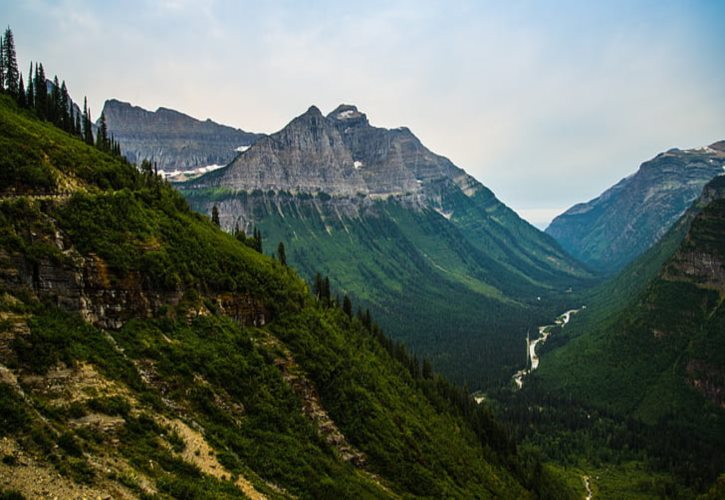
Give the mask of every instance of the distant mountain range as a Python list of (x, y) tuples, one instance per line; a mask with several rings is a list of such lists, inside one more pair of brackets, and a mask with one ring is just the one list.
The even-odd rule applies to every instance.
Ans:
[(122, 152), (130, 162), (139, 164), (144, 158), (156, 164), (166, 174), (188, 172), (205, 167), (226, 165), (243, 149), (255, 142), (261, 135), (218, 124), (210, 120), (202, 121), (171, 109), (160, 108), (153, 112), (113, 99), (105, 102), (103, 110), (109, 133), (121, 143)]
[(352, 295), (356, 302), (371, 308), (387, 332), (431, 359), (439, 369), (474, 388), (507, 379), (523, 361), (519, 353), (531, 320), (553, 314), (567, 298), (567, 291), (586, 285), (591, 276), (552, 239), (518, 217), (481, 184), (446, 158), (431, 152), (407, 128), (387, 129), (371, 126), (365, 114), (352, 105), (342, 105), (326, 116), (314, 106), (277, 133), (263, 137), (226, 167), (177, 186), (195, 209), (208, 215), (217, 205), (221, 226), (228, 231), (261, 229), (269, 250), (284, 242), (290, 263), (310, 279), (317, 271), (330, 277), (335, 287)]
[(574, 206), (553, 220), (545, 232), (553, 237), (572, 255), (594, 269), (608, 273), (616, 272), (645, 251), (665, 234), (700, 194), (704, 185), (714, 177), (723, 173), (725, 165), (725, 140), (703, 148), (687, 150), (671, 149), (642, 164), (636, 173), (624, 179), (595, 199)]

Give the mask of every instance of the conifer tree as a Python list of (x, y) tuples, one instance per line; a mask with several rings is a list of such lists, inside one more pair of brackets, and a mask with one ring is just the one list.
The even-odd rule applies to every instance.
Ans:
[(58, 126), (61, 122), (61, 104), (60, 87), (57, 75), (54, 78), (51, 88), (49, 104), (48, 109), (48, 118), (50, 122)]
[(105, 114), (102, 112), (99, 119), (98, 128), (96, 139), (96, 147), (103, 151), (109, 151), (109, 144), (107, 127), (105, 118)]
[(4, 42), (4, 38), (0, 34), (0, 92), (4, 91), (5, 73), (5, 65)]
[(214, 224), (218, 227), (220, 227), (219, 213), (217, 205), (216, 204), (212, 206), (212, 210), (211, 219), (213, 224)]
[(44, 70), (42, 63), (36, 63), (36, 70), (33, 84), (35, 92), (35, 106), (36, 114), (42, 119), (47, 119), (47, 105), (48, 97), (46, 80)]
[(82, 128), (81, 121), (81, 115), (80, 110), (79, 112), (75, 114), (75, 122), (74, 131), (75, 135), (79, 136), (79, 137), (83, 138)]
[(286, 254), (285, 249), (284, 243), (280, 241), (278, 247), (277, 251), (278, 257), (279, 262), (284, 266), (287, 266)]
[(88, 98), (84, 97), (84, 104), (82, 121), (83, 127), (83, 137), (85, 142), (90, 145), (94, 145), (94, 140), (93, 136), (92, 127), (90, 119), (90, 112), (87, 105), (87, 99)]
[(72, 111), (70, 103), (70, 97), (64, 80), (61, 85), (60, 92), (60, 101), (61, 123), (63, 130), (68, 132), (72, 132), (72, 126), (73, 122), (72, 117)]
[(29, 109), (35, 110), (34, 88), (33, 81), (33, 65), (31, 61), (30, 68), (28, 74), (27, 86), (26, 91), (26, 104)]
[(348, 295), (346, 294), (345, 294), (343, 299), (342, 308), (343, 312), (350, 318), (352, 317), (352, 304), (350, 299)]
[(22, 76), (20, 74), (19, 81), (17, 99), (16, 99), (19, 106), (24, 107), (26, 107), (26, 96), (24, 84)]
[(19, 90), (19, 73), (16, 56), (13, 33), (8, 26), (3, 37), (4, 71), (4, 82), (5, 90), (12, 96), (17, 98)]

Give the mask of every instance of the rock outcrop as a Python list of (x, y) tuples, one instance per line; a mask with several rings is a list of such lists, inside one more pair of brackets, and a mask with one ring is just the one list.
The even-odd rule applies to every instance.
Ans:
[(109, 133), (120, 143), (123, 155), (133, 163), (139, 163), (144, 159), (155, 162), (160, 170), (167, 172), (180, 170), (185, 171), (211, 165), (225, 165), (235, 158), (241, 148), (247, 147), (254, 143), (261, 135), (218, 124), (210, 120), (201, 121), (174, 110), (161, 108), (153, 112), (113, 99), (106, 101), (103, 109)]
[(725, 166), (725, 143), (721, 142), (704, 148), (689, 150), (671, 149), (642, 164), (636, 173), (624, 179), (598, 197), (586, 203), (576, 205), (554, 219), (546, 232), (557, 240), (571, 254), (595, 269), (606, 272), (616, 272), (650, 247), (680, 218), (690, 205), (700, 194), (705, 184), (716, 176), (722, 174)]

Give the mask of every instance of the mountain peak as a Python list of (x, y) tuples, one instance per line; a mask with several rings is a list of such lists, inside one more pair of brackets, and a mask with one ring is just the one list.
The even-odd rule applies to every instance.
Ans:
[(320, 110), (317, 106), (313, 105), (312, 104), (304, 114), (305, 115), (319, 116), (323, 116)]
[(709, 148), (720, 152), (725, 152), (725, 140), (722, 140), (709, 145)]
[(366, 114), (360, 112), (356, 106), (347, 104), (340, 104), (337, 108), (327, 115), (328, 119), (339, 123), (343, 123), (346, 125), (356, 125), (360, 124), (365, 125), (369, 125)]

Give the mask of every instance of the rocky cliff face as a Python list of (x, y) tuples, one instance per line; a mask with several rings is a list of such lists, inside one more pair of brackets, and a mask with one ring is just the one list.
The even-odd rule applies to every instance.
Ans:
[[(142, 276), (138, 271), (130, 272), (119, 281), (110, 279), (106, 262), (96, 255), (81, 256), (73, 247), (68, 246), (57, 232), (55, 243), (63, 253), (64, 259), (51, 258), (29, 259), (17, 254), (11, 255), (0, 248), (0, 280), (9, 291), (31, 290), (40, 298), (49, 300), (69, 311), (78, 312), (83, 319), (96, 327), (115, 330), (120, 328), (128, 321), (135, 318), (149, 318), (157, 315), (162, 308), (177, 306), (184, 296), (183, 289), (166, 290), (150, 287), (145, 284)], [(207, 295), (216, 308), (242, 325), (264, 326), (268, 312), (261, 302), (248, 295), (218, 292), (212, 292)], [(194, 310), (193, 315), (210, 314), (202, 307)]]
[(406, 197), (413, 201), (420, 201), (422, 197), (429, 202), (440, 201), (440, 183), (455, 183), (475, 191), (477, 182), (445, 158), (430, 152), (406, 127), (390, 130), (371, 126), (365, 114), (350, 105), (341, 105), (325, 117), (315, 105), (279, 132), (263, 138), (232, 162), (227, 168), (206, 176), (193, 183), (192, 188), (222, 187), (240, 191), (287, 191), (293, 193), (325, 193), (332, 196)]
[(105, 103), (103, 110), (109, 132), (120, 142), (123, 154), (133, 163), (139, 163), (144, 159), (157, 163), (158, 168), (166, 172), (179, 170), (185, 171), (210, 165), (226, 165), (238, 154), (238, 148), (246, 147), (255, 142), (261, 135), (247, 132), (218, 124), (210, 120), (201, 121), (171, 109), (161, 108), (153, 112), (116, 100), (110, 100)]
[(575, 206), (556, 218), (546, 230), (547, 234), (551, 235), (570, 253), (595, 269), (614, 273), (642, 253), (659, 239), (679, 218), (699, 195), (704, 185), (715, 176), (722, 174), (725, 166), (725, 149), (722, 142), (704, 148), (689, 150), (672, 149), (643, 164), (636, 173), (624, 179), (595, 199)]

